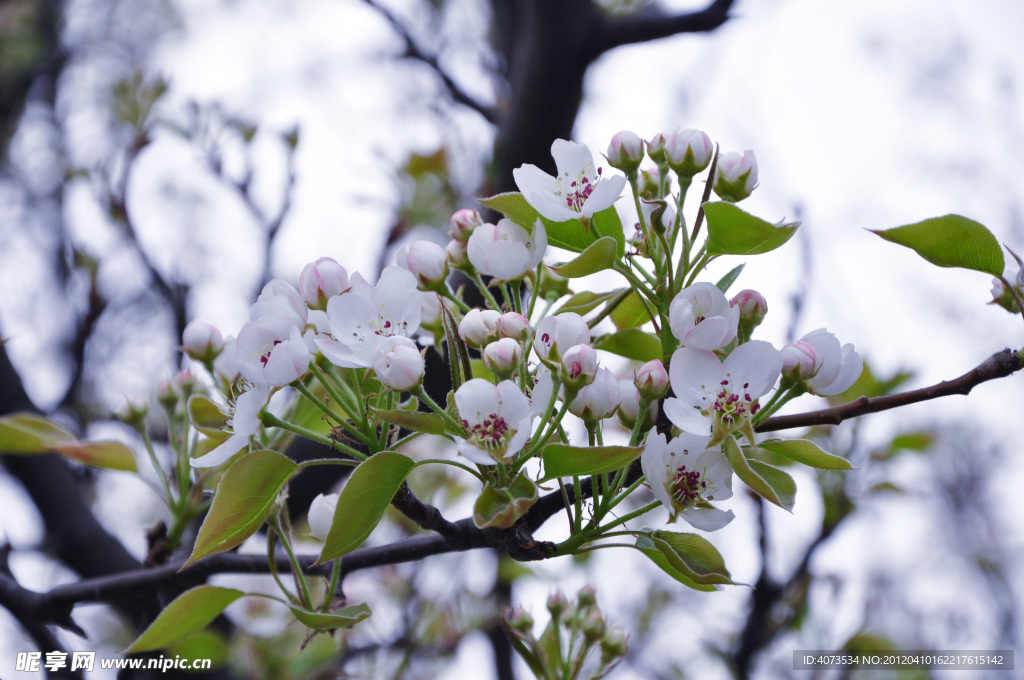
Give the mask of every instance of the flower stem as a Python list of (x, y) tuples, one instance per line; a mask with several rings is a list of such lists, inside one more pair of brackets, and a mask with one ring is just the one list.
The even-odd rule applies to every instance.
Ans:
[(264, 425), (276, 427), (294, 433), (322, 444), (330, 448), (341, 451), (361, 461), (367, 459), (366, 455), (343, 443), (331, 439), (321, 434), (280, 419), (267, 411), (263, 411), (260, 415), (261, 421)]

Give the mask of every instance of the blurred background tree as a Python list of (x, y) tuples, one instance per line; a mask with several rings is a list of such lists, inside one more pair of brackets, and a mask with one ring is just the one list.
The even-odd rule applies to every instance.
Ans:
[[(325, 254), (372, 276), (404, 239), (439, 236), (451, 212), (481, 196), (514, 189), (510, 170), (528, 161), (550, 170), (551, 140), (629, 126), (650, 137), (663, 119), (689, 128), (697, 98), (721, 98), (743, 145), (775, 131), (745, 132), (772, 119), (752, 116), (750, 102), (711, 84), (732, 60), (765, 57), (719, 27), (757, 23), (776, 28), (805, 7), (796, 2), (682, 3), (575, 0), (454, 0), (318, 3), (302, 9), (267, 1), (208, 3), (103, 0), (9, 0), (0, 5), (0, 338), (0, 414), (31, 409), (51, 414), (81, 433), (131, 437), (109, 417), (125, 394), (152, 394), (152, 384), (185, 367), (176, 346), (188, 320), (205, 316), (229, 332), (242, 324), (249, 302), (272, 275), (293, 279), (303, 263)], [(953, 648), (1012, 647), (1020, 640), (1019, 535), (1010, 534), (992, 473), (1009, 465), (1000, 451), (1000, 433), (924, 424), (918, 423), (814, 432), (863, 466), (862, 474), (801, 479), (801, 499), (820, 489), (820, 504), (798, 508), (798, 529), (753, 500), (745, 500), (754, 518), (723, 539), (755, 588), (719, 594), (684, 592), (643, 563), (603, 557), (526, 567), (491, 555), (455, 554), (352, 576), (346, 591), (382, 589), (388, 605), (338, 646), (322, 636), (298, 654), (302, 636), (282, 632), (273, 644), (255, 643), (246, 611), (201, 640), (212, 657), (233, 649), (233, 668), (250, 677), (309, 677), (347, 672), (374, 677), (438, 677), (451, 661), (489, 654), (473, 631), (485, 632), (494, 678), (512, 678), (516, 670), (497, 621), (512, 599), (540, 605), (554, 581), (569, 589), (594, 580), (603, 604), (634, 634), (621, 677), (791, 676), (791, 649), (852, 645)], [(0, 571), (32, 589), (145, 568), (146, 532), (161, 521), (154, 501), (113, 474), (88, 472), (56, 457), (7, 457), (0, 475), (5, 550)], [(992, 61), (968, 39), (942, 41), (908, 57), (885, 24), (913, 33), (923, 26), (878, 13), (876, 31), (863, 31), (867, 53), (900, 66), (926, 103), (963, 107), (962, 81)], [(118, 650), (160, 609), (157, 597), (109, 601), (126, 624), (85, 614), (89, 642), (30, 620), (0, 619), (14, 649), (93, 649), (98, 638)], [(775, 340), (792, 340), (820, 282), (819, 243), (806, 241), (775, 308), (789, 307)], [(642, 84), (664, 69), (657, 91), (623, 90), (637, 123), (606, 107), (610, 57), (659, 40), (633, 73)], [(920, 525), (895, 526), (896, 536), (917, 537), (913, 572), (892, 555), (842, 562), (893, 515), (920, 518)], [(1012, 124), (1023, 67), (1011, 59), (998, 74), (992, 135), (1020, 151), (1022, 139)], [(417, 481), (416, 494), (458, 517), (467, 514), (460, 481), (441, 473)], [(336, 481), (320, 477), (293, 482), (289, 502), (301, 517), (313, 496)], [(994, 229), (1021, 243), (1021, 196), (1003, 191), (1005, 220)], [(810, 188), (796, 181), (769, 208), (809, 213)], [(980, 164), (977, 148), (939, 177), (920, 173), (937, 185)], [(811, 108), (816, 71), (788, 74), (804, 86), (793, 108)], [(965, 322), (964, 302), (926, 310), (948, 324)], [(907, 375), (860, 386), (861, 393), (892, 391)], [(395, 513), (391, 539), (420, 529)], [(1000, 15), (986, 4), (971, 16), (983, 26)], [(917, 201), (906, 220), (941, 210)], [(773, 161), (781, 176), (794, 177), (792, 158)], [(882, 349), (898, 357), (905, 348), (898, 334)], [(607, 574), (639, 573), (628, 585)], [(933, 597), (952, 588), (960, 597)]]

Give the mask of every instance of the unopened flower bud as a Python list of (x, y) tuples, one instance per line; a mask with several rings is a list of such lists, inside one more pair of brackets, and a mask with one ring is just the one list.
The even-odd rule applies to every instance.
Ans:
[(460, 209), (453, 214), (450, 221), (449, 235), (453, 239), (465, 243), (476, 228), (484, 223), (477, 210), (473, 209)]
[(498, 320), (501, 314), (494, 310), (483, 310), (476, 308), (466, 313), (459, 325), (459, 334), (467, 344), (475, 349), (479, 349), (498, 337)]
[(541, 274), (539, 286), (540, 295), (546, 300), (556, 300), (569, 292), (569, 283), (568, 279), (556, 273), (546, 266), (541, 268)]
[(506, 616), (506, 622), (511, 629), (518, 632), (526, 634), (530, 633), (533, 627), (534, 623), (533, 617), (526, 610), (519, 607), (514, 607)]
[(156, 401), (164, 408), (168, 410), (173, 409), (181, 397), (175, 385), (171, 380), (162, 380), (157, 383), (156, 390)]
[(486, 368), (503, 380), (510, 378), (518, 369), (523, 357), (523, 349), (517, 341), (511, 338), (502, 338), (487, 345), (482, 352), (482, 361)]
[(758, 167), (753, 151), (747, 149), (742, 155), (737, 152), (730, 152), (719, 156), (713, 188), (716, 194), (726, 201), (737, 202), (749, 196), (757, 185), (758, 181)]
[(667, 394), (669, 386), (669, 376), (667, 370), (661, 360), (655, 359), (644, 364), (635, 374), (634, 383), (640, 395), (647, 400), (652, 401), (662, 398)]
[(332, 258), (323, 257), (304, 266), (299, 278), (299, 287), (302, 298), (309, 307), (313, 309), (325, 310), (329, 299), (334, 296), (344, 293), (351, 289), (348, 273), (345, 268)]
[(578, 605), (582, 609), (588, 608), (596, 605), (596, 589), (592, 584), (587, 584), (582, 587), (578, 593), (577, 598)]
[(212, 362), (220, 353), (225, 345), (220, 331), (215, 327), (207, 322), (200, 320), (193, 320), (185, 326), (182, 337), (182, 350), (193, 359), (203, 362)]
[(373, 367), (379, 380), (386, 386), (398, 391), (408, 391), (421, 383), (425, 372), (425, 363), (423, 357), (412, 341), (400, 336), (395, 336), (406, 341), (394, 344), (391, 348), (377, 353), (374, 360)]
[(638, 185), (639, 194), (641, 197), (648, 196), (659, 196), (660, 186), (660, 172), (656, 167), (651, 169), (641, 170)]
[(553, 619), (558, 620), (564, 612), (568, 609), (570, 605), (564, 593), (560, 590), (550, 594), (547, 600), (547, 608)]
[(595, 608), (586, 618), (583, 623), (582, 630), (585, 641), (591, 644), (604, 638), (607, 628), (606, 621), (599, 611)]
[(534, 351), (543, 363), (553, 368), (557, 366), (564, 352), (573, 346), (590, 343), (590, 330), (585, 320), (578, 314), (570, 312), (549, 316), (540, 320), (535, 331)]
[(468, 259), (467, 244), (468, 243), (452, 239), (448, 244), (445, 249), (447, 260), (450, 267), (467, 271), (472, 270), (472, 266)]
[(573, 414), (581, 418), (586, 422), (593, 423), (614, 415), (621, 401), (621, 393), (618, 382), (611, 371), (602, 367), (597, 372), (592, 382), (582, 387), (574, 399), (570, 402), (569, 409)]
[(730, 306), (739, 309), (740, 313), (738, 328), (741, 337), (749, 339), (753, 331), (763, 320), (767, 312), (767, 304), (764, 298), (759, 292), (749, 289), (738, 292), (730, 301)]
[(322, 542), (326, 539), (333, 521), (339, 494), (319, 494), (312, 502), (307, 514), (307, 522), (312, 534)]
[(688, 182), (693, 176), (707, 168), (711, 161), (713, 149), (713, 145), (707, 134), (699, 130), (687, 129), (671, 134), (665, 148), (669, 166), (680, 178), (684, 178)]
[(600, 643), (601, 649), (601, 665), (606, 666), (617, 659), (624, 657), (628, 652), (628, 639), (623, 630), (617, 627), (613, 627), (608, 629)]
[(653, 161), (660, 167), (666, 165), (668, 161), (668, 157), (666, 148), (671, 134), (659, 133), (647, 141), (647, 146), (648, 154)]
[(532, 328), (528, 320), (524, 315), (514, 312), (507, 312), (499, 317), (497, 324), (498, 333), (504, 338), (510, 338), (520, 342), (523, 342), (532, 336)]
[(177, 390), (183, 401), (187, 401), (191, 395), (196, 392), (198, 385), (194, 375), (189, 371), (181, 371), (176, 375), (174, 380)]
[(606, 156), (610, 165), (627, 173), (634, 171), (638, 168), (644, 156), (644, 142), (634, 133), (630, 131), (621, 131), (612, 137)]
[(782, 375), (795, 380), (805, 380), (815, 375), (819, 367), (815, 351), (811, 344), (803, 340), (782, 347), (781, 353), (783, 362)]
[(588, 344), (580, 344), (572, 347), (562, 355), (561, 360), (560, 377), (567, 390), (577, 390), (593, 382), (597, 372), (598, 357), (595, 349)]
[(115, 414), (117, 418), (126, 424), (137, 429), (141, 428), (148, 413), (148, 405), (146, 401), (138, 397), (133, 396), (129, 396)]
[(430, 241), (419, 240), (414, 242), (407, 248), (400, 249), (397, 255), (397, 261), (400, 266), (407, 269), (416, 276), (419, 289), (426, 291), (434, 291), (443, 287), (448, 274), (447, 252), (437, 244)]

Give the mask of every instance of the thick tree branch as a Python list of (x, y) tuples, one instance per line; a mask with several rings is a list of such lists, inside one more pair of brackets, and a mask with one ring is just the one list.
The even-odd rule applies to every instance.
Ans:
[(951, 395), (966, 395), (976, 386), (984, 382), (1009, 376), (1024, 367), (1024, 361), (1020, 353), (1006, 349), (993, 355), (973, 369), (957, 378), (927, 387), (896, 394), (870, 398), (862, 397), (852, 402), (835, 407), (807, 413), (772, 417), (756, 428), (756, 432), (768, 432), (817, 425), (836, 425), (847, 419)]
[(640, 12), (625, 18), (601, 13), (597, 29), (592, 35), (592, 48), (599, 54), (619, 46), (649, 41), (684, 33), (709, 32), (723, 25), (730, 17), (729, 12), (734, 0), (716, 0), (699, 12), (671, 15), (656, 9)]

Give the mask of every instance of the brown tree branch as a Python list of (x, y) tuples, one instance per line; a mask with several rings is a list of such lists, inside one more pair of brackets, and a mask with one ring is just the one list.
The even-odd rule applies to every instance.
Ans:
[(919, 389), (901, 393), (871, 398), (863, 397), (839, 406), (806, 413), (772, 417), (756, 428), (756, 432), (768, 432), (817, 425), (836, 425), (847, 419), (951, 395), (967, 395), (976, 386), (984, 382), (1008, 376), (1024, 368), (1024, 360), (1020, 353), (1005, 349), (990, 357), (976, 367), (957, 378)]
[(592, 37), (592, 48), (599, 54), (619, 46), (649, 41), (684, 33), (708, 32), (716, 29), (728, 21), (733, 0), (715, 0), (702, 11), (682, 14), (668, 14), (656, 8), (625, 17), (601, 14)]

